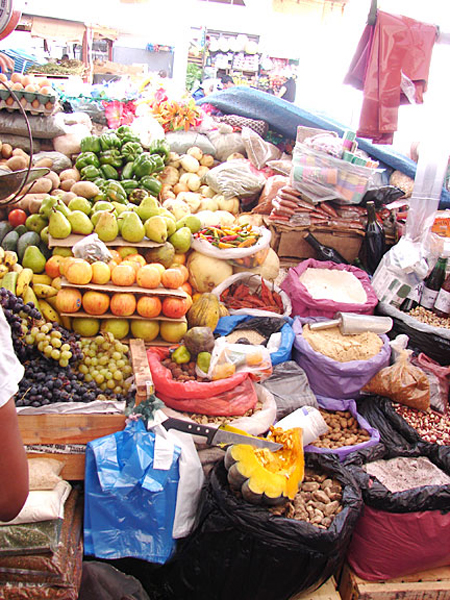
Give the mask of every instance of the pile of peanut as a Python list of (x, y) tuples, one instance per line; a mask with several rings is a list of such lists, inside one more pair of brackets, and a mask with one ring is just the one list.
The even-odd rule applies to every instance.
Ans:
[(228, 424), (233, 421), (240, 419), (244, 417), (249, 417), (262, 409), (262, 402), (258, 400), (254, 408), (248, 410), (243, 415), (231, 416), (216, 416), (193, 413), (183, 412), (183, 416), (192, 420), (199, 424), (206, 425), (215, 425), (219, 427)]
[(317, 473), (311, 469), (306, 469), (304, 479), (295, 498), (282, 505), (273, 507), (269, 509), (273, 514), (296, 520), (306, 521), (322, 529), (327, 529), (333, 521), (335, 516), (342, 511), (342, 485), (335, 479), (333, 479), (322, 473)]
[(449, 329), (450, 327), (450, 318), (446, 317), (440, 317), (432, 311), (425, 308), (421, 306), (418, 306), (413, 309), (407, 313), (409, 316), (413, 317), (418, 321), (427, 324), (431, 326)]
[(394, 409), (410, 426), (414, 428), (425, 441), (442, 445), (450, 445), (450, 423), (448, 414), (441, 414), (430, 409), (426, 411), (420, 411), (397, 403), (393, 403)]
[(355, 417), (348, 411), (329, 411), (320, 409), (321, 414), (329, 427), (329, 431), (321, 436), (311, 444), (319, 448), (333, 449), (360, 444), (369, 440), (370, 436), (368, 432), (360, 427)]

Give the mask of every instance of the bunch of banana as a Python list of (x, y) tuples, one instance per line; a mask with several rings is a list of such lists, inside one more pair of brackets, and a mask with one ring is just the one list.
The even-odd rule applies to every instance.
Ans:
[(13, 251), (5, 250), (0, 246), (0, 287), (3, 287), (15, 293), (17, 279), (23, 268), (18, 262), (18, 258), (17, 253)]

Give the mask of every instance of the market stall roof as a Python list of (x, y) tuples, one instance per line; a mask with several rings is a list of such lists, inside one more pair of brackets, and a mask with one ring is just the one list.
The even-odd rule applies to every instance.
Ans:
[(28, 27), (30, 32), (33, 37), (37, 37), (54, 40), (63, 40), (67, 42), (71, 42), (82, 43), (84, 33), (87, 27), (93, 31), (94, 37), (113, 40), (118, 39), (118, 32), (114, 29), (95, 24), (85, 23), (86, 22), (68, 20), (32, 15), (23, 15), (24, 22), (28, 23)]

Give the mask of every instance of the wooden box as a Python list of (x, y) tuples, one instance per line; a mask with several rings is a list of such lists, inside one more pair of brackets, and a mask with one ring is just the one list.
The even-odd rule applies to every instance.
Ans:
[(349, 566), (345, 565), (340, 576), (339, 589), (342, 600), (396, 600), (400, 599), (411, 600), (450, 600), (450, 567), (442, 567), (420, 572), (410, 575), (381, 582), (373, 582), (364, 580), (355, 575)]

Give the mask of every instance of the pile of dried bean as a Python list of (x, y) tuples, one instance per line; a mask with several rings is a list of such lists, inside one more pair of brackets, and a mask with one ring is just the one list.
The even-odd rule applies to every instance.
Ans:
[(440, 317), (432, 311), (425, 308), (421, 306), (418, 306), (413, 309), (407, 313), (409, 316), (413, 317), (420, 322), (436, 327), (450, 329), (450, 318), (446, 317)]
[(335, 449), (346, 446), (351, 446), (363, 443), (369, 440), (370, 436), (368, 432), (360, 427), (355, 417), (348, 411), (328, 411), (320, 408), (321, 414), (329, 427), (329, 431), (321, 436), (313, 442), (313, 445), (319, 448)]
[(450, 445), (450, 428), (449, 413), (441, 414), (430, 409), (426, 411), (420, 411), (397, 403), (393, 403), (394, 409), (410, 426), (414, 428), (425, 441), (442, 445)]
[(250, 409), (242, 415), (236, 416), (215, 416), (193, 413), (188, 413), (186, 412), (182, 413), (184, 417), (186, 417), (200, 424), (205, 425), (209, 425), (222, 426), (230, 423), (231, 422), (244, 417), (249, 417), (262, 409), (262, 402), (258, 400), (254, 408)]
[(273, 514), (297, 520), (305, 521), (314, 525), (322, 529), (327, 529), (332, 523), (334, 518), (342, 509), (342, 486), (337, 480), (329, 477), (322, 473), (317, 473), (311, 469), (306, 469), (304, 479), (295, 498), (282, 505), (273, 507), (269, 509)]

